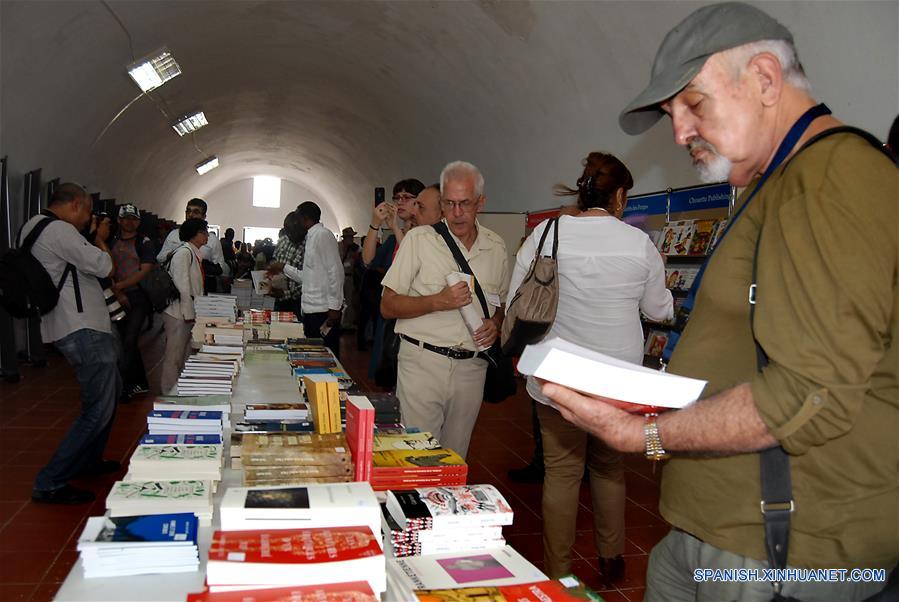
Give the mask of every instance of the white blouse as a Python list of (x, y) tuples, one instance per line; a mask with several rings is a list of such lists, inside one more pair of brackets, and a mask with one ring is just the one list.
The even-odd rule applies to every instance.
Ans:
[[(649, 319), (660, 321), (670, 319), (674, 313), (671, 293), (666, 289), (664, 266), (659, 252), (645, 233), (611, 216), (590, 216), (584, 217), (562, 216), (559, 223), (558, 271), (560, 291), (556, 319), (546, 338), (559, 337), (576, 344), (639, 365), (643, 358), (643, 336), (640, 318), (641, 310)], [(529, 268), (544, 230), (552, 223), (548, 220), (538, 226), (524, 242), (517, 255), (507, 301), (511, 301)], [(533, 378), (529, 378), (527, 389), (532, 398), (543, 403), (547, 402)], [(551, 229), (543, 246), (543, 255), (551, 255), (554, 234)]]

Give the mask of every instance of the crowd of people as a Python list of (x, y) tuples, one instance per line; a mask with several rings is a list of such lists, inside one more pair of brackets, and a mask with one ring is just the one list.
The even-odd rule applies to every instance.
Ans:
[[(727, 229), (679, 315), (668, 371), (709, 381), (702, 400), (684, 409), (646, 417), (614, 400), (601, 400), (529, 377), (525, 390), (534, 401), (543, 462), (544, 571), (553, 579), (570, 573), (580, 486), (587, 472), (594, 513), (594, 539), (603, 579), (611, 585), (624, 575), (624, 453), (643, 453), (650, 461), (665, 459), (659, 510), (674, 529), (651, 551), (646, 600), (862, 600), (885, 588), (881, 580), (696, 580), (697, 570), (789, 568), (893, 568), (899, 558), (896, 424), (899, 413), (897, 189), (896, 162), (814, 100), (788, 30), (761, 10), (738, 2), (701, 7), (671, 31), (659, 48), (648, 86), (618, 117), (623, 131), (639, 135), (665, 116), (671, 119), (675, 142), (687, 149), (701, 178), (746, 188)], [(433, 186), (412, 178), (396, 182), (391, 199), (375, 207), (360, 247), (351, 228), (337, 237), (320, 223), (320, 207), (305, 201), (286, 217), (277, 244), (240, 245), (229, 231), (222, 240), (208, 239), (205, 202), (189, 200), (183, 224), (157, 249), (138, 235), (134, 205), (119, 208), (119, 234), (109, 240), (109, 216), (97, 216), (88, 245), (79, 232), (91, 221), (90, 199), (78, 186), (63, 184), (51, 198), (46, 217), (54, 219), (32, 250), (61, 289), (59, 305), (42, 319), (43, 340), (55, 343), (76, 372), (82, 391), (82, 413), (35, 483), (33, 498), (37, 502), (82, 503), (93, 495), (66, 484), (73, 475), (106, 471), (113, 466), (101, 457), (123, 381), (132, 394), (147, 388), (136, 338), (148, 314), (138, 284), (156, 262), (167, 263), (182, 297), (163, 314), (167, 338), (163, 388), (171, 385), (188, 349), (193, 297), (201, 294), (216, 268), (237, 277), (251, 265), (285, 279), (274, 291), (278, 308), (301, 314), (307, 336), (320, 337), (339, 355), (341, 324), (355, 324), (360, 349), (372, 345), (371, 376), (385, 386), (395, 386), (404, 424), (430, 433), (465, 457), (482, 402), (488, 363), (483, 353), (500, 337), (504, 315), (550, 226), (542, 223), (526, 238), (510, 266), (503, 239), (476, 219), (486, 203), (484, 176), (471, 162), (448, 163)], [(642, 361), (641, 313), (656, 321), (673, 319), (672, 297), (665, 284), (664, 260), (646, 234), (621, 220), (635, 178), (621, 160), (607, 152), (590, 152), (574, 185), (555, 189), (577, 203), (559, 219), (546, 244), (558, 247), (559, 297), (550, 334), (634, 364)], [(104, 288), (126, 309), (117, 327), (127, 350), (118, 358)], [(483, 310), (470, 283), (447, 280), (468, 265), (486, 300)], [(467, 323), (459, 310), (471, 304), (478, 309), (478, 324)], [(22, 231), (26, 235), (43, 217), (34, 217)], [(353, 304), (353, 318), (343, 321), (346, 304)], [(773, 499), (768, 491), (786, 482)]]

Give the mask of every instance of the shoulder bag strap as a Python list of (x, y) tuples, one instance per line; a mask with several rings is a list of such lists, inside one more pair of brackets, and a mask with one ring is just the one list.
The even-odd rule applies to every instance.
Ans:
[(485, 296), (480, 286), (476, 277), (455, 241), (450, 234), (448, 229), (445, 223), (441, 221), (431, 227), (440, 234), (449, 248), (461, 271), (472, 276), (474, 280), (475, 291), (486, 319), (490, 317), (489, 311)]
[(558, 247), (558, 223), (560, 218), (558, 217), (552, 219), (552, 223), (547, 225), (540, 239), (537, 251), (535, 257), (539, 258), (542, 254), (544, 243), (551, 226), (554, 228), (554, 235), (552, 253), (551, 257), (556, 260)]
[[(766, 551), (770, 569), (785, 569), (787, 564), (791, 519), (791, 515), (795, 508), (792, 494), (790, 458), (781, 445), (760, 451), (761, 511), (763, 515)], [(757, 369), (760, 373), (769, 363), (768, 356), (755, 336), (754, 325), (757, 285), (757, 273), (758, 255), (761, 236), (761, 231), (755, 245), (752, 270), (752, 282), (749, 289), (750, 321), (756, 353)], [(781, 582), (772, 582), (775, 592), (779, 594), (782, 586)]]

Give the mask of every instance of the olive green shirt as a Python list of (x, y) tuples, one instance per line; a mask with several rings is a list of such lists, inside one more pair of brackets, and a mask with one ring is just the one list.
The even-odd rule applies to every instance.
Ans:
[[(836, 133), (809, 146), (771, 176), (720, 244), (709, 263), (691, 318), (671, 360), (669, 372), (708, 380), (706, 397), (748, 381), (760, 416), (790, 456), (794, 499), (788, 565), (813, 568), (893, 567), (899, 558), (899, 381), (897, 264), (899, 260), (899, 182), (896, 166), (859, 136)], [(760, 504), (759, 454), (753, 453), (723, 457), (675, 457), (664, 467), (660, 510), (668, 522), (708, 543), (731, 552), (761, 560), (766, 559)], [(755, 332), (771, 363), (758, 374), (750, 323), (748, 296), (755, 247), (761, 226)]]

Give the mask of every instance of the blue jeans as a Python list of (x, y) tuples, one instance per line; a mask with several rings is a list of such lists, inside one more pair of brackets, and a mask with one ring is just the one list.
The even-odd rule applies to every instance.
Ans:
[(100, 462), (109, 436), (122, 383), (117, 364), (114, 335), (89, 329), (81, 329), (70, 334), (55, 343), (59, 350), (74, 369), (80, 386), (81, 413), (75, 420), (48, 464), (37, 475), (34, 486), (34, 490), (49, 491), (61, 488), (81, 470)]

